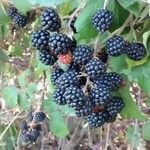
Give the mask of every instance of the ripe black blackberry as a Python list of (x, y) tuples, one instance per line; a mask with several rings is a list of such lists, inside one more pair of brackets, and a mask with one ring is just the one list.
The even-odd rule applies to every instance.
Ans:
[(102, 85), (106, 85), (110, 90), (111, 91), (117, 91), (123, 84), (123, 80), (122, 76), (115, 72), (109, 72), (111, 73), (106, 73), (100, 77), (96, 80), (94, 80), (94, 84), (97, 86)]
[(41, 20), (41, 23), (44, 30), (48, 30), (54, 32), (54, 31), (58, 31), (61, 27), (61, 20), (58, 14), (54, 9), (50, 8), (46, 9), (42, 12), (41, 18), (40, 16)]
[(77, 73), (73, 70), (68, 70), (66, 71), (60, 76), (56, 82), (56, 86), (62, 88), (60, 87), (65, 88), (66, 88), (71, 85), (78, 84), (77, 75)]
[(39, 123), (43, 121), (44, 121), (44, 120), (46, 116), (44, 112), (40, 111), (36, 112), (35, 111), (34, 117), (34, 121), (35, 123)]
[(81, 70), (82, 66), (78, 64), (74, 64), (73, 62), (69, 64), (67, 68), (69, 70), (75, 70), (78, 74)]
[(104, 32), (109, 29), (112, 23), (113, 17), (113, 15), (111, 11), (105, 9), (101, 9), (99, 10), (93, 15), (92, 19), (92, 23), (95, 28), (99, 31)]
[(74, 43), (67, 35), (59, 33), (56, 33), (52, 35), (49, 37), (49, 41), (48, 45), (49, 43), (49, 48), (57, 55), (68, 52), (68, 51), (72, 51), (73, 48), (74, 50), (74, 45), (75, 47)]
[(22, 145), (26, 145), (30, 143), (31, 142), (30, 138), (30, 134), (29, 136), (28, 131), (24, 130), (22, 132), (21, 130), (20, 137), (20, 141)]
[(122, 98), (118, 97), (113, 97), (111, 101), (107, 106), (106, 109), (109, 115), (111, 116), (115, 116), (121, 111), (124, 106), (124, 102), (123, 102)]
[(89, 95), (90, 99), (93, 103), (95, 106), (105, 106), (110, 102), (111, 96), (110, 90), (104, 86), (100, 86), (100, 84), (98, 87), (94, 87), (90, 92)]
[(90, 128), (95, 127), (101, 127), (105, 122), (105, 118), (103, 112), (95, 112), (97, 113), (92, 113), (88, 115), (87, 119), (89, 127), (92, 127)]
[(18, 8), (13, 7), (9, 7), (11, 8), (8, 8), (7, 12), (8, 16), (12, 19), (19, 13), (17, 9)]
[(27, 122), (26, 121), (22, 121), (20, 124), (20, 129), (23, 130), (27, 130), (28, 128)]
[(108, 110), (104, 110), (103, 114), (105, 119), (105, 122), (110, 123), (110, 122), (114, 122), (116, 120), (117, 116), (117, 115), (112, 116), (106, 111)]
[(139, 61), (143, 59), (146, 54), (146, 50), (143, 44), (142, 43), (134, 42), (133, 43), (127, 44), (126, 49), (126, 53), (129, 58), (135, 61)]
[(40, 135), (40, 133), (38, 129), (34, 128), (32, 128), (29, 133), (30, 137), (30, 141), (35, 142)]
[(108, 61), (108, 55), (106, 51), (104, 49), (103, 51), (97, 54), (97, 56), (103, 63), (107, 63)]
[(123, 38), (119, 36), (115, 36), (117, 35), (113, 36), (113, 37), (108, 39), (106, 43), (106, 47), (108, 55), (114, 56), (118, 56), (124, 53), (125, 49), (125, 46), (126, 44)]
[(94, 58), (90, 60), (85, 66), (85, 70), (87, 74), (88, 74), (91, 79), (95, 79), (101, 75), (106, 71), (106, 67), (104, 63), (100, 60)]
[(48, 40), (50, 35), (48, 31), (44, 30), (36, 30), (38, 31), (33, 31), (31, 35), (32, 45), (38, 49), (39, 50), (47, 50), (48, 48)]
[(66, 100), (64, 96), (65, 90), (65, 88), (56, 88), (54, 93), (53, 94), (54, 102), (60, 105), (65, 105), (66, 104)]
[(75, 86), (71, 85), (73, 86), (68, 87), (65, 92), (64, 95), (64, 96), (69, 107), (71, 107), (75, 109), (75, 108), (79, 106), (83, 106), (84, 102), (85, 103), (84, 99), (84, 95), (82, 90), (76, 86)]
[(52, 53), (45, 50), (41, 50), (43, 51), (39, 51), (39, 56), (38, 57), (41, 62), (46, 65), (51, 65), (49, 66), (55, 65), (53, 64), (57, 61), (57, 57), (53, 54)]
[(23, 28), (24, 27), (26, 26), (27, 22), (27, 17), (26, 16), (19, 13), (17, 14), (13, 17), (13, 19), (14, 23), (19, 27)]
[(51, 75), (51, 80), (55, 85), (56, 83), (56, 82), (58, 79), (64, 72), (61, 68), (54, 68)]
[(75, 112), (78, 118), (79, 117), (85, 117), (89, 115), (92, 111), (92, 104), (88, 98), (84, 98), (86, 99), (83, 101), (85, 101), (84, 105), (75, 107)]
[(92, 54), (94, 50), (88, 46), (86, 45), (80, 45), (76, 46), (76, 47), (73, 51), (73, 60), (74, 64), (84, 64), (90, 59)]

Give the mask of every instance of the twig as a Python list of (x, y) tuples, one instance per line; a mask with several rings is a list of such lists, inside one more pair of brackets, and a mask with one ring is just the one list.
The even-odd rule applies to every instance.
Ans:
[(106, 8), (109, 2), (109, 0), (105, 0), (104, 2), (103, 9), (107, 9)]
[(90, 79), (89, 78), (87, 75), (87, 80), (85, 85), (83, 89), (83, 92), (86, 93), (87, 88), (89, 84)]
[(110, 122), (107, 126), (107, 132), (106, 137), (105, 150), (107, 150), (107, 147), (109, 143), (109, 139), (110, 127)]
[(17, 114), (8, 125), (3, 132), (0, 137), (0, 141), (1, 140), (9, 128), (12, 124), (18, 117), (21, 112), (17, 113)]

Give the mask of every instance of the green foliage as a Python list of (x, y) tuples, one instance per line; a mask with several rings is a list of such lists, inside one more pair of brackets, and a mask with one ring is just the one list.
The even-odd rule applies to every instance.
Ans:
[(144, 138), (144, 139), (150, 141), (150, 133), (149, 135), (150, 131), (150, 121), (148, 121), (144, 123), (142, 130), (142, 134)]

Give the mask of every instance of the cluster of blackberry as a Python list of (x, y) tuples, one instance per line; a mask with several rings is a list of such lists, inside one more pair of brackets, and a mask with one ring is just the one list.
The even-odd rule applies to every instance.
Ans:
[[(73, 39), (69, 38), (66, 34), (60, 33), (59, 33), (61, 26), (61, 21), (60, 17), (57, 12), (54, 9), (50, 8), (46, 8), (42, 13), (40, 18), (41, 20), (41, 27), (39, 30), (32, 32), (31, 38), (32, 40), (32, 45), (39, 50), (39, 60), (46, 65), (50, 65), (50, 66), (54, 65), (57, 61), (58, 60), (60, 60), (60, 62), (67, 63), (68, 63), (71, 61), (71, 55), (68, 53), (71, 52), (75, 47), (76, 43)], [(67, 58), (68, 61), (65, 61), (65, 58)], [(53, 32), (55, 33), (52, 33)], [(70, 61), (69, 60), (70, 58)]]
[[(128, 57), (129, 58), (135, 61), (139, 61), (143, 59), (146, 54), (146, 50), (143, 44), (138, 42), (136, 42), (130, 43), (125, 41), (122, 37), (116, 35), (108, 39), (106, 44), (106, 48), (108, 55), (114, 56), (118, 56), (124, 54), (126, 54)], [(100, 9), (93, 15), (92, 20), (93, 27), (97, 29), (98, 31), (103, 32), (107, 31), (110, 27), (113, 21), (113, 16), (112, 12), (106, 9)]]
[(17, 9), (18, 8), (13, 7), (9, 7), (11, 8), (8, 8), (7, 13), (10, 18), (11, 20), (12, 18), (12, 20), (15, 24), (17, 26), (21, 28), (25, 27), (27, 23), (27, 17), (19, 12)]
[(28, 115), (28, 121), (22, 121), (20, 124), (20, 131), (21, 129), (20, 136), (20, 141), (22, 145), (27, 145), (31, 143), (36, 141), (40, 135), (40, 133), (42, 130), (42, 129), (41, 125), (44, 120), (46, 116), (44, 115), (46, 114), (41, 111), (35, 111), (37, 112), (30, 111)]

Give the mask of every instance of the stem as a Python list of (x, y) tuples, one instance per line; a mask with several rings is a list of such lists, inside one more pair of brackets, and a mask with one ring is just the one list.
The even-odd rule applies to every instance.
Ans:
[(109, 0), (105, 0), (104, 2), (103, 9), (107, 9), (106, 8), (109, 2)]

